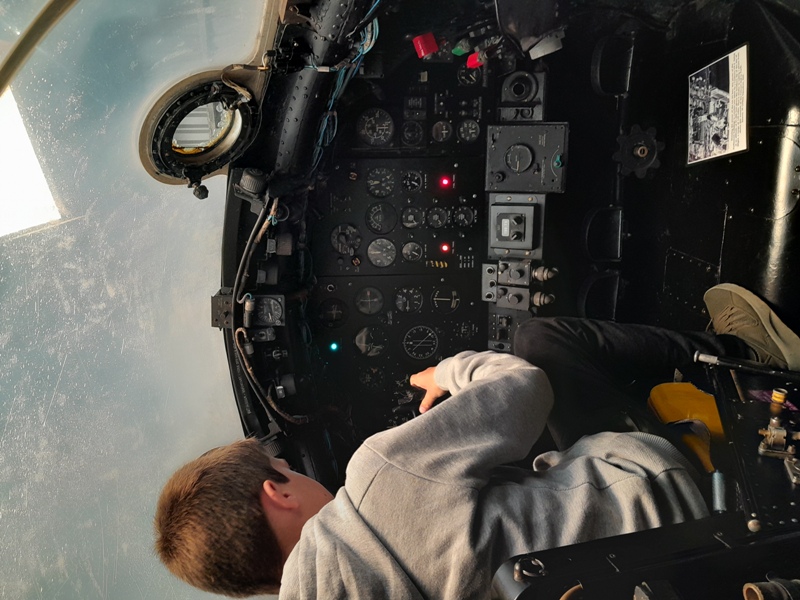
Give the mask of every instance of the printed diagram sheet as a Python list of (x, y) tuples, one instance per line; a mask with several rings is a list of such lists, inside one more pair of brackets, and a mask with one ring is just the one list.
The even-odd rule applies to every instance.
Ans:
[(747, 150), (747, 95), (748, 89), (747, 46), (743, 46), (689, 76), (688, 164), (690, 164)]

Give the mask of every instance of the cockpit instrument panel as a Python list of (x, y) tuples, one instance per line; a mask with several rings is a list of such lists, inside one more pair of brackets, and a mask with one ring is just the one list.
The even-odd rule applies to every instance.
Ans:
[[(541, 258), (541, 236), (543, 194), (488, 194), (486, 166), (497, 163), (507, 179), (526, 174), (531, 182), (539, 145), (518, 139), (535, 124), (504, 119), (506, 107), (542, 115), (544, 72), (532, 61), (512, 54), (486, 65), (473, 64), (448, 41), (423, 61), (412, 53), (396, 54), (393, 48), (409, 45), (407, 21), (382, 20), (379, 41), (358, 59), (359, 69), (343, 76), (312, 69), (272, 76), (267, 101), (283, 100), (283, 118), (267, 122), (251, 152), (231, 169), (226, 239), (236, 241), (224, 269), (223, 282), (237, 297), (237, 306), (247, 294), (260, 299), (255, 315), (262, 330), (257, 339), (245, 330), (231, 336), (228, 347), (239, 351), (242, 378), (233, 378), (245, 422), (245, 429), (262, 436), (293, 429), (323, 403), (333, 404), (322, 411), (342, 418), (340, 434), (356, 443), (369, 435), (413, 417), (416, 396), (409, 386), (408, 376), (462, 350), (510, 349), (508, 315), (516, 314), (514, 322), (530, 317), (532, 305), (512, 306), (509, 297), (532, 297), (512, 292), (500, 299), (500, 279), (487, 280), (486, 267), (504, 257), (523, 262)], [(489, 46), (498, 34), (490, 10), (480, 19), (459, 0), (463, 15), (456, 20), (442, 16), (442, 32)], [(271, 174), (260, 197), (241, 182), (246, 167)], [(307, 44), (324, 44), (319, 38), (289, 37), (301, 29), (288, 28), (281, 47), (292, 56)], [(281, 415), (261, 396), (280, 390)], [(330, 103), (323, 92), (327, 80), (338, 102)], [(317, 95), (297, 95), (300, 80)], [(508, 226), (507, 237), (501, 224), (518, 218), (524, 224)], [(347, 55), (340, 51), (337, 60), (346, 65)], [(491, 179), (498, 191), (511, 189)], [(281, 305), (263, 299), (281, 296)], [(260, 392), (253, 378), (265, 379)], [(376, 32), (366, 26), (364, 39)]]

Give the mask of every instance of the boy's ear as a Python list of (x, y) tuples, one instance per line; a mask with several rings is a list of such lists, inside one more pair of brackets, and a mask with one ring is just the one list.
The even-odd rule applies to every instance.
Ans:
[(262, 505), (286, 510), (291, 510), (299, 507), (299, 500), (296, 495), (291, 492), (284, 484), (277, 484), (270, 480), (265, 480), (262, 485), (262, 491), (261, 495)]

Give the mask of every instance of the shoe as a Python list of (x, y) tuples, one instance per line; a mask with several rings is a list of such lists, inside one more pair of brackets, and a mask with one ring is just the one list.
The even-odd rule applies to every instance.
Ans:
[(734, 335), (746, 343), (755, 354), (755, 359), (763, 364), (784, 369), (800, 370), (800, 338), (784, 324), (766, 303), (751, 292), (735, 284), (723, 283), (709, 289), (704, 295), (704, 301), (707, 307), (715, 333)]

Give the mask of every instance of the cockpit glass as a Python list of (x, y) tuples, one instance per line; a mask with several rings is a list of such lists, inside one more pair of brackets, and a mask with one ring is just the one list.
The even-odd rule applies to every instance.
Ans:
[[(152, 516), (160, 487), (175, 468), (211, 447), (242, 437), (242, 429), (232, 392), (221, 334), (211, 326), (209, 299), (220, 286), (220, 250), (226, 178), (206, 179), (210, 197), (200, 201), (183, 185), (164, 185), (146, 173), (139, 158), (138, 139), (145, 116), (164, 92), (192, 75), (217, 71), (230, 64), (256, 62), (274, 34), (276, 8), (270, 0), (173, 2), (160, 0), (81, 0), (67, 12), (35, 49), (0, 98), (0, 476), (0, 596), (12, 598), (208, 598), (175, 578), (157, 562), (153, 549)], [(219, 104), (210, 103), (187, 115), (173, 139), (179, 151), (201, 153), (235, 132), (236, 118)], [(5, 58), (46, 2), (11, 0), (0, 3), (0, 58)]]
[(4, 60), (16, 41), (46, 4), (47, 0), (4, 0), (0, 6), (0, 60)]

